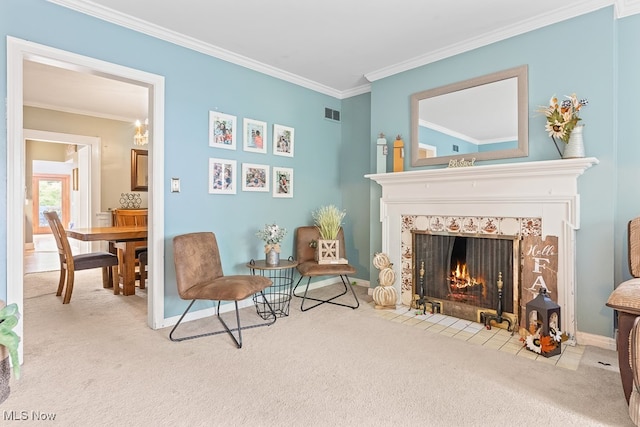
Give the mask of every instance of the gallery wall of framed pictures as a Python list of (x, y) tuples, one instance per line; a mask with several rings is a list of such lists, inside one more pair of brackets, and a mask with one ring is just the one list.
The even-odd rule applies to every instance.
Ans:
[[(270, 130), (267, 122), (251, 118), (243, 118), (241, 130), (236, 116), (216, 111), (209, 111), (209, 130), (208, 135), (210, 147), (228, 150), (237, 150), (239, 133), (242, 138), (242, 149), (247, 152), (265, 154), (269, 159), (269, 142), (272, 148), (271, 155), (294, 158), (294, 128), (280, 124), (273, 124)], [(236, 159), (226, 159), (212, 156), (209, 160), (209, 194), (237, 194), (238, 182), (238, 174), (240, 178), (240, 187), (243, 192), (270, 192), (274, 198), (293, 198), (293, 168), (283, 167), (260, 163), (242, 163), (239, 171)]]

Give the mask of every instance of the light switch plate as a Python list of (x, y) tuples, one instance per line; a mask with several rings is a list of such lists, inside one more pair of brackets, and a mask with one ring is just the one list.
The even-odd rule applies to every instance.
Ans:
[(171, 178), (171, 192), (180, 192), (180, 179), (178, 178)]

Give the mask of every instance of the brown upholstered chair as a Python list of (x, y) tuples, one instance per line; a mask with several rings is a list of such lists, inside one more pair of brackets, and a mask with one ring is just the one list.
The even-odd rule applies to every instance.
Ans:
[[(180, 341), (227, 332), (232, 337), (238, 348), (242, 347), (242, 330), (256, 327), (272, 325), (276, 320), (276, 314), (265, 296), (263, 290), (272, 284), (271, 279), (258, 275), (224, 275), (216, 238), (213, 232), (197, 232), (177, 236), (173, 238), (174, 257), (177, 287), (180, 298), (187, 300), (192, 300), (170, 333), (169, 338), (173, 341)], [(224, 330), (177, 338), (172, 336), (193, 304), (198, 300), (206, 300), (217, 301), (216, 315), (224, 327)], [(267, 322), (241, 327), (238, 302), (259, 292), (272, 315), (267, 318), (272, 319)], [(234, 301), (237, 327), (230, 329), (220, 315), (220, 301)], [(237, 331), (238, 338), (234, 335), (233, 331)]]
[(616, 339), (616, 344), (618, 356), (618, 361), (624, 395), (628, 403), (632, 392), (634, 377), (630, 361), (630, 336), (635, 323), (640, 314), (640, 216), (628, 222), (628, 252), (629, 272), (633, 278), (620, 283), (609, 297), (606, 305), (616, 310), (618, 331)]
[(66, 233), (60, 220), (58, 214), (54, 211), (44, 213), (55, 239), (59, 255), (60, 263), (60, 277), (56, 295), (61, 296), (64, 288), (65, 292), (63, 299), (63, 304), (68, 304), (72, 294), (76, 270), (81, 270), (97, 268), (102, 268), (103, 283), (103, 287), (107, 288), (118, 285), (118, 258), (113, 254), (106, 252), (97, 252), (77, 255), (73, 256)]
[[(315, 248), (310, 244), (320, 239), (319, 230), (314, 226), (303, 226), (296, 229), (295, 236), (295, 247), (296, 259), (298, 262), (297, 270), (300, 275), (299, 279), (293, 290), (293, 295), (302, 299), (301, 306), (302, 312), (326, 303), (355, 309), (359, 307), (359, 302), (350, 282), (348, 275), (355, 274), (356, 271), (354, 267), (348, 264), (319, 264), (315, 258)], [(322, 276), (339, 276), (345, 289), (339, 294), (327, 299), (321, 299), (309, 297), (308, 294), (311, 278)], [(353, 305), (345, 304), (333, 301), (341, 296), (345, 295), (350, 290), (355, 301)], [(346, 258), (344, 249), (345, 245), (343, 228), (340, 228), (337, 238), (339, 242), (340, 254), (343, 258)], [(305, 276), (308, 280), (303, 295), (294, 293)], [(306, 300), (315, 301), (316, 304), (306, 307), (304, 307)]]

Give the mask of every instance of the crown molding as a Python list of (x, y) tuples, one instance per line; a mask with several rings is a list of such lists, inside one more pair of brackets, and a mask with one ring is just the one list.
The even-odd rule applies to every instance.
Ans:
[(617, 18), (621, 18), (629, 16), (640, 13), (640, 0), (616, 0), (615, 2), (616, 10), (616, 14)]
[[(343, 91), (335, 89), (303, 77), (184, 35), (113, 10), (87, 0), (47, 0), (47, 1), (108, 22), (211, 56), (294, 84), (338, 99), (344, 99), (371, 91), (371, 85), (367, 84)], [(417, 57), (365, 74), (365, 78), (371, 82), (484, 46), (600, 9), (615, 4), (616, 16), (618, 18), (640, 13), (640, 0), (588, 0), (576, 5), (521, 21), (512, 25)]]
[(340, 92), (340, 96), (337, 98), (341, 99), (344, 99), (355, 96), (365, 93), (371, 92), (371, 85), (372, 84), (368, 83), (351, 89)]
[(85, 109), (67, 107), (63, 107), (46, 103), (34, 102), (24, 102), (23, 106), (28, 107), (51, 110), (66, 113), (94, 117), (104, 119), (126, 122), (133, 124), (136, 119), (134, 118), (123, 116), (102, 113)]
[(140, 19), (129, 16), (87, 0), (47, 0), (47, 1), (76, 11), (165, 41), (253, 70), (339, 99), (343, 98), (343, 92), (300, 76), (254, 60), (252, 59), (167, 29)]
[[(475, 37), (409, 60), (365, 74), (365, 78), (371, 82), (422, 66), (431, 63), (500, 41), (578, 16), (612, 5), (615, 0), (590, 0), (582, 2), (578, 5), (568, 6), (562, 9), (536, 16), (513, 24), (485, 34), (479, 37)], [(636, 3), (640, 0), (616, 0)]]

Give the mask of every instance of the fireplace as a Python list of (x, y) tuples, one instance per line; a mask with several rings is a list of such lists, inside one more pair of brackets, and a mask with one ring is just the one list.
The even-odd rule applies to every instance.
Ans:
[[(520, 268), (520, 239), (515, 236), (435, 234), (425, 231), (412, 230), (412, 271), (411, 278), (414, 301), (420, 301), (425, 309), (430, 305), (432, 311), (437, 307), (438, 311), (446, 312), (467, 320), (478, 321), (482, 313), (490, 313), (497, 310), (500, 304), (500, 313), (504, 312), (515, 316), (518, 306)], [(421, 304), (414, 304), (416, 309)]]
[[(575, 233), (580, 227), (578, 177), (590, 167), (598, 163), (595, 157), (532, 162), (521, 162), (454, 168), (414, 170), (405, 172), (366, 175), (383, 187), (380, 201), (381, 247), (372, 250), (385, 252), (393, 263), (394, 271), (399, 278), (394, 285), (399, 296), (399, 303), (409, 308), (414, 296), (413, 273), (418, 266), (414, 260), (412, 239), (417, 230), (433, 234), (444, 233), (458, 235), (472, 235), (478, 237), (498, 237), (516, 240), (522, 236), (557, 236), (558, 261), (557, 270), (557, 294), (554, 299), (562, 308), (562, 331), (575, 341), (576, 325), (575, 312), (576, 278)], [(520, 284), (519, 289), (527, 288), (528, 284)], [(515, 301), (515, 297), (510, 297), (506, 299)]]

